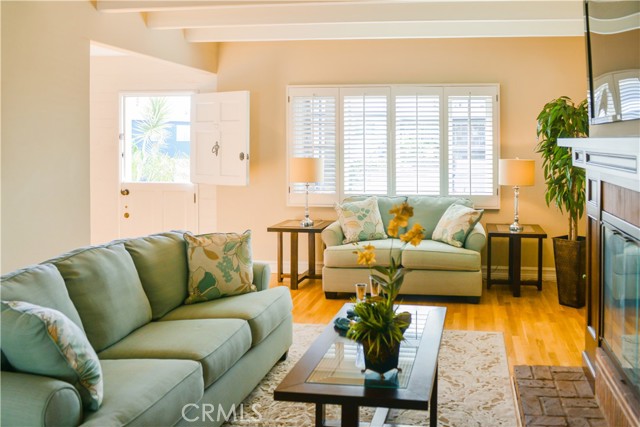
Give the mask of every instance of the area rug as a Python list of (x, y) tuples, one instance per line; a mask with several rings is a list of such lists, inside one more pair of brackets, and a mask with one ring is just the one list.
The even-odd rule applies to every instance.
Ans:
[[(503, 336), (500, 332), (445, 331), (439, 357), (438, 416), (438, 426), (517, 426), (517, 419)], [(259, 421), (254, 417), (249, 424), (258, 427), (301, 427), (314, 425), (314, 404), (273, 401), (273, 391), (323, 329), (325, 325), (294, 324), (293, 343), (286, 361), (278, 363), (246, 399), (243, 403), (244, 408), (255, 408), (260, 414)], [(428, 411), (392, 410), (387, 421), (391, 423), (420, 426), (428, 425)], [(327, 411), (327, 419), (339, 419), (339, 407), (329, 405)], [(374, 408), (361, 408), (361, 421), (370, 421), (374, 412)], [(247, 426), (247, 420), (238, 419), (225, 425), (229, 427)]]

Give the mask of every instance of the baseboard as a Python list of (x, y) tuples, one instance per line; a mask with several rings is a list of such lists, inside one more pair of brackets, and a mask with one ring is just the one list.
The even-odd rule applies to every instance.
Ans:
[[(491, 272), (492, 279), (508, 279), (508, 266), (493, 266)], [(537, 267), (521, 267), (521, 280), (537, 280)], [(547, 281), (556, 282), (556, 277), (555, 268), (547, 267), (542, 268), (542, 277), (543, 281)], [(484, 265), (482, 266), (483, 278), (486, 279), (487, 275), (487, 269)]]
[[(537, 267), (521, 267), (521, 276), (522, 280), (537, 280)], [(492, 278), (499, 279), (508, 279), (508, 266), (492, 266)], [(556, 282), (555, 268), (546, 267), (542, 269), (542, 275), (543, 281)], [(277, 262), (275, 261), (269, 260), (261, 262), (267, 262), (270, 266), (273, 273), (277, 272)], [(306, 262), (301, 262), (298, 267), (298, 272), (303, 272), (307, 270), (308, 266)], [(283, 264), (283, 273), (290, 273), (290, 262), (286, 261)], [(323, 267), (323, 263), (316, 263), (316, 272), (321, 272)], [(486, 266), (482, 266), (483, 279), (486, 279)]]

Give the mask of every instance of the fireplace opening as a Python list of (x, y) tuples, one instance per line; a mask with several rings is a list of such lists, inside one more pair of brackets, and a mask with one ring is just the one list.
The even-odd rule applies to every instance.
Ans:
[(640, 340), (639, 336), (640, 326), (640, 228), (607, 214), (603, 212), (602, 234), (603, 272), (603, 323), (602, 346), (613, 361), (620, 373), (624, 382), (632, 389), (636, 396), (640, 398)]

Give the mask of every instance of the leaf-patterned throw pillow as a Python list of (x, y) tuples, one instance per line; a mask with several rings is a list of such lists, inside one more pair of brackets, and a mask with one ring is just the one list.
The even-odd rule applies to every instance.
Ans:
[(448, 208), (440, 219), (432, 235), (432, 240), (441, 241), (456, 247), (462, 247), (465, 241), (467, 236), (481, 218), (483, 214), (484, 210), (478, 210), (459, 204), (454, 203)]
[(374, 196), (361, 201), (347, 202), (335, 205), (339, 220), (344, 236), (343, 244), (352, 243), (368, 240), (376, 240), (385, 239), (389, 236), (385, 235), (384, 227), (378, 207), (377, 198)]
[(19, 371), (56, 378), (72, 384), (79, 392), (84, 406), (95, 411), (100, 407), (103, 397), (103, 379), (99, 359), (83, 331), (73, 321), (57, 310), (19, 301), (1, 301), (2, 336), (2, 350), (11, 365)]
[(184, 304), (191, 304), (254, 291), (258, 290), (253, 283), (253, 268), (251, 246), (251, 231), (248, 230), (242, 234), (232, 233), (215, 233), (196, 236), (190, 233), (185, 233), (184, 237), (187, 244), (187, 253), (189, 272), (188, 290), (189, 294)]

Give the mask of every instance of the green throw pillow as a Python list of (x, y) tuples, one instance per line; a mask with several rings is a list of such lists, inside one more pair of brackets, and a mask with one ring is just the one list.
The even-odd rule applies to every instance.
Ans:
[(456, 247), (462, 247), (465, 241), (467, 236), (481, 218), (483, 214), (484, 210), (478, 210), (459, 204), (452, 204), (447, 209), (437, 224), (432, 236), (432, 240), (441, 241)]
[(368, 240), (378, 240), (387, 238), (378, 205), (377, 198), (374, 196), (361, 201), (345, 202), (335, 205), (335, 209), (338, 215), (338, 220), (341, 226), (344, 236), (343, 244), (352, 243)]
[(59, 311), (20, 301), (1, 301), (2, 328), (1, 332), (2, 350), (7, 359), (16, 370), (24, 372), (52, 377), (68, 382), (78, 389), (84, 405), (89, 409), (95, 411), (100, 407), (103, 397), (103, 377), (98, 357), (81, 328)]
[(184, 304), (189, 304), (216, 299), (222, 297), (252, 292), (258, 290), (253, 283), (253, 271), (251, 245), (251, 231), (247, 230), (244, 234), (230, 233), (215, 233), (197, 236), (186, 232), (184, 236), (187, 246), (187, 255), (189, 271), (188, 290), (189, 294)]

